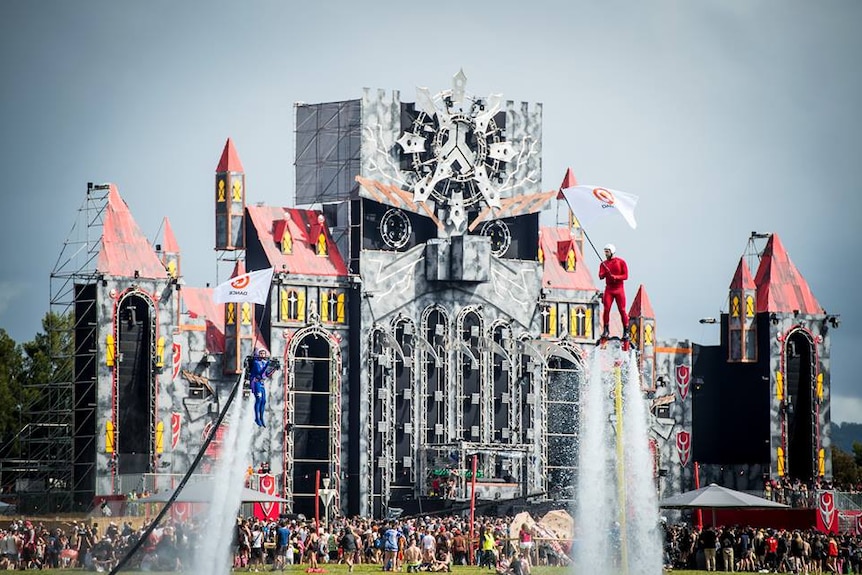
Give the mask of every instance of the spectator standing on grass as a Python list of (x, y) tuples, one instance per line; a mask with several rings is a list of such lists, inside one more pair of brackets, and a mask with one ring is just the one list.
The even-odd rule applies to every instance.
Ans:
[(396, 528), (396, 523), (393, 519), (386, 526), (383, 536), (383, 571), (395, 571), (397, 568), (397, 554), (399, 550), (399, 534)]
[(342, 552), (342, 559), (344, 563), (348, 565), (348, 571), (352, 573), (358, 549), (358, 540), (353, 530), (349, 524), (342, 530), (339, 545)]
[(701, 533), (699, 542), (704, 552), (705, 564), (706, 571), (716, 571), (716, 551), (717, 535), (713, 526), (707, 526)]
[(457, 528), (453, 530), (453, 537), (451, 543), (452, 552), (453, 556), (453, 560), (456, 565), (467, 565), (467, 542), (464, 534)]

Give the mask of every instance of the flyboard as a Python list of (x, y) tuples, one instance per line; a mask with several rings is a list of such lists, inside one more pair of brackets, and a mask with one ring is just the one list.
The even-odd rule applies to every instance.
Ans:
[(600, 336), (596, 343), (597, 346), (602, 349), (615, 348), (623, 352), (629, 352), (631, 343), (629, 338), (623, 338), (616, 336)]

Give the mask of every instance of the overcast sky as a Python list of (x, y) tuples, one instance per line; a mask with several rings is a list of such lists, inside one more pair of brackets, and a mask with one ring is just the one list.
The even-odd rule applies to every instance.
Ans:
[(233, 137), (247, 175), (247, 201), (286, 206), (293, 201), (294, 102), (312, 103), (360, 98), (364, 87), (400, 90), (405, 101), (413, 101), (417, 85), (437, 92), (450, 87), (453, 74), (464, 68), (469, 93), (544, 104), (543, 188), (557, 188), (568, 166), (580, 181), (640, 195), (637, 231), (607, 219), (588, 231), (596, 246), (612, 241), (630, 265), (629, 302), (639, 284), (645, 285), (657, 315), (659, 337), (717, 344), (718, 327), (696, 321), (727, 310), (727, 288), (752, 231), (777, 233), (822, 306), (843, 319), (833, 336), (833, 421), (862, 421), (862, 384), (852, 359), (861, 347), (859, 302), (862, 250), (860, 183), (862, 123), (862, 1), (848, 0), (583, 2), (579, 0), (390, 2), (386, 1), (53, 1), (1, 0), (0, 7), (0, 171), (2, 178), (4, 264), (0, 273), (0, 325), (19, 343), (34, 338), (49, 307), (49, 277), (85, 197), (87, 182), (115, 182), (144, 233), (154, 240), (164, 215), (170, 219), (183, 255), (182, 269), (189, 285), (216, 283), (213, 193), (214, 170), (227, 137)]

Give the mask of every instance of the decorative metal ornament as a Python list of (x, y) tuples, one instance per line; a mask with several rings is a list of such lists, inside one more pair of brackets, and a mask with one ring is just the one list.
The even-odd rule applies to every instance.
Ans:
[(397, 250), (406, 246), (409, 241), (412, 231), (412, 227), (409, 218), (402, 210), (395, 208), (391, 208), (384, 213), (380, 221), (379, 228), (379, 232), (385, 244), (389, 247)]
[(491, 241), (491, 254), (497, 257), (502, 257), (508, 250), (511, 244), (511, 233), (507, 224), (499, 219), (484, 223), (480, 231), (481, 235), (490, 237)]
[(405, 158), (416, 178), (412, 186), (415, 200), (423, 202), (430, 200), (436, 202), (438, 208), (445, 210), (449, 221), (458, 228), (466, 220), (464, 211), (481, 202), (493, 207), (500, 207), (500, 195), (497, 185), (504, 178), (507, 162), (514, 159), (515, 151), (505, 134), (505, 111), (501, 111), (502, 99), (500, 95), (491, 95), (484, 99), (472, 97), (464, 92), (467, 79), (461, 70), (453, 79), (453, 88), (432, 96), (426, 88), (418, 88), (415, 109), (416, 114), (397, 141)]

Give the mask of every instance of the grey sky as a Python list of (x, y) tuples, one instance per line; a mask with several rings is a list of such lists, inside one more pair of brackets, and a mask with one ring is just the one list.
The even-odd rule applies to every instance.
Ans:
[(331, 1), (150, 2), (4, 0), (0, 5), (0, 169), (3, 175), (4, 265), (0, 277), (0, 323), (18, 342), (32, 339), (49, 304), (49, 275), (84, 198), (87, 182), (115, 182), (143, 231), (153, 239), (164, 215), (169, 217), (183, 253), (183, 273), (192, 286), (216, 281), (212, 194), (214, 171), (227, 136), (233, 138), (245, 168), (249, 201), (291, 206), (293, 194), (293, 103), (360, 98), (363, 87), (397, 89), (409, 102), (420, 85), (436, 92), (449, 87), (452, 75), (464, 68), (470, 94), (502, 93), (505, 98), (544, 104), (544, 189), (556, 188), (570, 166), (581, 183), (598, 184), (640, 195), (637, 231), (610, 219), (587, 231), (598, 246), (612, 240), (630, 266), (629, 300), (643, 282), (657, 314), (659, 335), (716, 344), (718, 327), (699, 325), (696, 319), (726, 310), (727, 289), (751, 231), (777, 232), (823, 307), (843, 317), (833, 339), (833, 420), (862, 421), (862, 385), (851, 360), (862, 343), (858, 302), (862, 246), (859, 171), (862, 130), (861, 3), (855, 0), (621, 2), (440, 0), (432, 3)]

